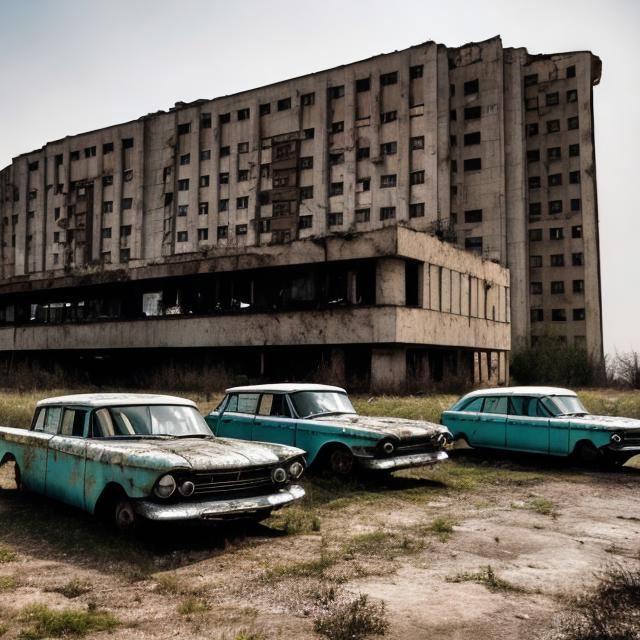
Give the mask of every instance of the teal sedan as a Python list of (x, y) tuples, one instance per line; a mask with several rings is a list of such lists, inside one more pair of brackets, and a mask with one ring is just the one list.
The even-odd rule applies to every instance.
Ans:
[(584, 462), (591, 463), (601, 460), (621, 464), (640, 453), (640, 420), (618, 417), (590, 415), (575, 393), (567, 389), (547, 387), (513, 387), (481, 390), (467, 394), (441, 415), (441, 422), (450, 429), (455, 439), (465, 439), (470, 446), (564, 456), (573, 455)]
[(451, 441), (451, 435), (445, 427), (424, 421), (395, 418), (361, 416), (357, 414), (344, 389), (326, 385), (293, 383), (287, 384), (259, 385), (230, 388), (219, 406), (205, 418), (215, 436), (294, 446), (305, 451), (308, 464), (323, 467), (338, 475), (347, 475), (357, 467), (371, 470), (390, 471), (433, 464), (448, 458), (443, 446)]

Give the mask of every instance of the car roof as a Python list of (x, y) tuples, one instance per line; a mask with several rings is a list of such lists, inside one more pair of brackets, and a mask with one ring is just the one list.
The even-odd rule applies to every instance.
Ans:
[(466, 398), (479, 396), (500, 395), (498, 396), (511, 395), (522, 395), (539, 397), (546, 396), (576, 396), (575, 392), (564, 388), (539, 386), (520, 386), (516, 387), (507, 387), (486, 389), (482, 389), (471, 392), (464, 397)]
[(308, 383), (276, 383), (274, 384), (267, 384), (243, 386), (228, 388), (225, 393), (237, 392), (258, 393), (293, 393), (301, 391), (329, 391), (346, 393), (345, 389), (340, 387), (320, 384)]
[(80, 394), (70, 395), (48, 398), (41, 400), (37, 403), (37, 407), (55, 405), (80, 405), (92, 407), (97, 407), (131, 405), (176, 405), (197, 407), (193, 401), (187, 399), (166, 395), (151, 394), (119, 393), (95, 393), (93, 394)]

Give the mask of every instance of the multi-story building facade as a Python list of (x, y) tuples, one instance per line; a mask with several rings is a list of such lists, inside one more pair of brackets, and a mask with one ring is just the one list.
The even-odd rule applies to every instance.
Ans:
[[(126, 123), (57, 141), (17, 158), (0, 175), (0, 320), (10, 324), (48, 321), (72, 307), (76, 317), (87, 317), (89, 302), (58, 293), (86, 283), (94, 287), (124, 280), (142, 282), (216, 269), (230, 255), (256, 269), (260, 263), (239, 256), (261, 256), (263, 268), (293, 263), (281, 257), (287, 252), (303, 260), (299, 247), (329, 246), (326, 239), (368, 238), (369, 251), (359, 250), (375, 277), (340, 274), (340, 300), (419, 305), (439, 312), (481, 319), (489, 328), (466, 341), (451, 337), (422, 344), (416, 334), (408, 343), (470, 348), (478, 372), (482, 358), (506, 380), (504, 325), (510, 322), (513, 340), (520, 345), (547, 333), (602, 353), (597, 214), (591, 89), (599, 79), (600, 61), (588, 52), (532, 56), (523, 49), (504, 49), (499, 38), (453, 49), (430, 42), (401, 51), (226, 97), (185, 104)], [(130, 313), (158, 314), (156, 307), (177, 312), (191, 304), (191, 312), (255, 305), (259, 295), (254, 278), (235, 285), (219, 279), (211, 290), (165, 288), (161, 303), (154, 288)], [(451, 265), (437, 258), (441, 250), (427, 240), (424, 256), (383, 249), (379, 255), (392, 261), (377, 263), (375, 245), (389, 226), (459, 244), (459, 253), (437, 241)], [(121, 300), (110, 310), (106, 295), (94, 317), (122, 317), (126, 303)], [(389, 274), (397, 292), (379, 286)], [(278, 287), (279, 273), (259, 291)], [(273, 307), (279, 293), (262, 296)], [(291, 283), (279, 295), (291, 296)], [(468, 284), (483, 282), (483, 292)], [(332, 297), (325, 286), (325, 304)]]

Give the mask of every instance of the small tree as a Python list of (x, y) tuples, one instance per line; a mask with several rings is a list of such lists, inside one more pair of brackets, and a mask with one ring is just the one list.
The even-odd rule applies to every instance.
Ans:
[(617, 354), (615, 360), (614, 369), (616, 378), (625, 386), (635, 389), (640, 389), (640, 353), (633, 351), (623, 354)]

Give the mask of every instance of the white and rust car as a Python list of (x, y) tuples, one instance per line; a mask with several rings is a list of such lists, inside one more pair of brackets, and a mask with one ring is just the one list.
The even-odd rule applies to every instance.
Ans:
[(0, 427), (0, 464), (14, 461), (17, 485), (94, 513), (110, 516), (121, 530), (132, 528), (140, 518), (157, 521), (250, 519), (261, 520), (276, 510), (304, 496), (304, 489), (295, 482), (302, 476), (305, 467), (304, 452), (294, 447), (246, 442), (215, 437), (192, 401), (176, 397), (144, 394), (88, 394), (51, 398), (38, 402), (30, 429)]

